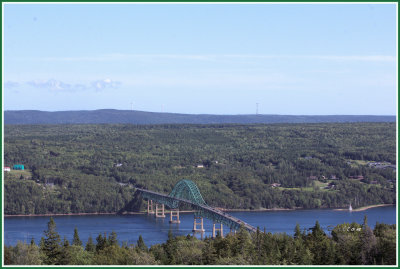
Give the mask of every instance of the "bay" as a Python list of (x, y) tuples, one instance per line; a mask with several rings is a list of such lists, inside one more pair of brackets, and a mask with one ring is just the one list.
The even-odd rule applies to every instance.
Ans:
[[(165, 219), (161, 218), (156, 219), (153, 215), (140, 214), (130, 215), (94, 215), (72, 216), (54, 216), (58, 232), (63, 240), (64, 236), (71, 242), (73, 237), (74, 227), (78, 230), (81, 239), (85, 244), (90, 235), (94, 240), (100, 233), (109, 235), (112, 231), (116, 232), (120, 243), (136, 244), (138, 238), (141, 234), (147, 246), (162, 243), (167, 240), (169, 229), (175, 235), (183, 235), (192, 234), (193, 224), (193, 213), (180, 213), (181, 224), (169, 224), (169, 213)], [(260, 227), (262, 232), (265, 226), (266, 232), (293, 234), (297, 222), (302, 230), (312, 228), (317, 220), (326, 233), (330, 234), (330, 229), (338, 224), (356, 222), (362, 224), (365, 215), (367, 216), (369, 226), (374, 227), (376, 223), (396, 224), (396, 206), (390, 206), (372, 208), (360, 212), (337, 211), (330, 209), (296, 210), (268, 211), (251, 211), (227, 212), (230, 214), (256, 227)], [(18, 240), (29, 243), (33, 237), (37, 245), (46, 229), (50, 217), (4, 217), (4, 245), (15, 245)], [(205, 236), (212, 236), (212, 221), (204, 219)], [(224, 234), (228, 233), (230, 228), (224, 227)]]

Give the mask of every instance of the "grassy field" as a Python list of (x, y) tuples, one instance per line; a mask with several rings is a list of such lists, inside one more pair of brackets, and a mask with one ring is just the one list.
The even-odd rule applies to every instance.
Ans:
[(303, 188), (298, 187), (288, 188), (282, 187), (278, 187), (278, 189), (283, 190), (291, 190), (306, 191), (314, 191), (314, 188), (312, 187), (301, 187)]
[(17, 179), (21, 178), (21, 176), (25, 179), (30, 179), (32, 176), (31, 172), (28, 170), (12, 170), (8, 172), (3, 172), (6, 173), (12, 177), (13, 178), (19, 178)]
[[(313, 182), (313, 186), (317, 187), (319, 190), (324, 191), (333, 191), (329, 189), (325, 189), (326, 185), (327, 187), (331, 181), (329, 181), (325, 183), (318, 180), (314, 180)], [(304, 187), (300, 188), (300, 187), (295, 188), (297, 187), (292, 188), (278, 187), (278, 189), (283, 190), (290, 190), (307, 191), (315, 191), (314, 187)]]

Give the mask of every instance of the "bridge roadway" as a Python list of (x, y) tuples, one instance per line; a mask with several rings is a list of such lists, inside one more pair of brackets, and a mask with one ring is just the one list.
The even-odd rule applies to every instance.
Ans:
[(206, 211), (219, 215), (220, 218), (223, 219), (225, 218), (231, 222), (235, 222), (239, 226), (243, 225), (249, 232), (256, 232), (257, 230), (255, 227), (243, 221), (228, 214), (224, 212), (214, 208), (207, 205), (201, 205), (193, 203), (192, 201), (180, 198), (171, 197), (167, 195), (152, 191), (139, 188), (135, 187), (136, 189), (137, 190), (143, 193), (147, 193), (152, 195), (155, 196), (159, 196), (165, 200), (169, 200), (171, 199), (188, 204), (192, 205), (195, 208), (199, 208), (202, 210)]

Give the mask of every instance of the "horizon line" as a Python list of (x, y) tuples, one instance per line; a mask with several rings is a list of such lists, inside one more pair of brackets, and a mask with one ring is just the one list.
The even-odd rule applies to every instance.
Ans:
[(100, 108), (102, 109), (83, 110), (85, 109), (73, 110), (65, 110), (51, 111), (34, 109), (8, 110), (3, 110), (3, 112), (15, 112), (32, 111), (52, 113), (63, 112), (90, 112), (106, 110), (110, 110), (128, 112), (140, 112), (149, 113), (168, 114), (172, 114), (191, 115), (195, 116), (196, 115), (200, 115), (223, 116), (384, 116), (392, 116), (397, 117), (397, 114), (264, 114), (260, 113), (256, 114), (257, 113), (241, 114), (221, 114), (199, 113), (192, 113), (170, 112), (147, 111), (141, 110), (120, 109), (110, 108)]

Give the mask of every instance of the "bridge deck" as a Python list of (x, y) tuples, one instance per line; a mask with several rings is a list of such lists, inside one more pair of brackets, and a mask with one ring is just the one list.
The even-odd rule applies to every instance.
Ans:
[(192, 202), (189, 200), (179, 198), (171, 197), (167, 195), (152, 191), (139, 188), (135, 187), (136, 189), (137, 190), (143, 193), (147, 193), (152, 195), (161, 197), (165, 199), (171, 199), (188, 204), (189, 204), (198, 208), (200, 208), (205, 211), (207, 211), (220, 216), (221, 218), (225, 218), (239, 225), (243, 225), (248, 231), (252, 232), (256, 232), (257, 230), (256, 228), (249, 224), (224, 212), (220, 210), (214, 208), (207, 205), (202, 205), (196, 204)]

